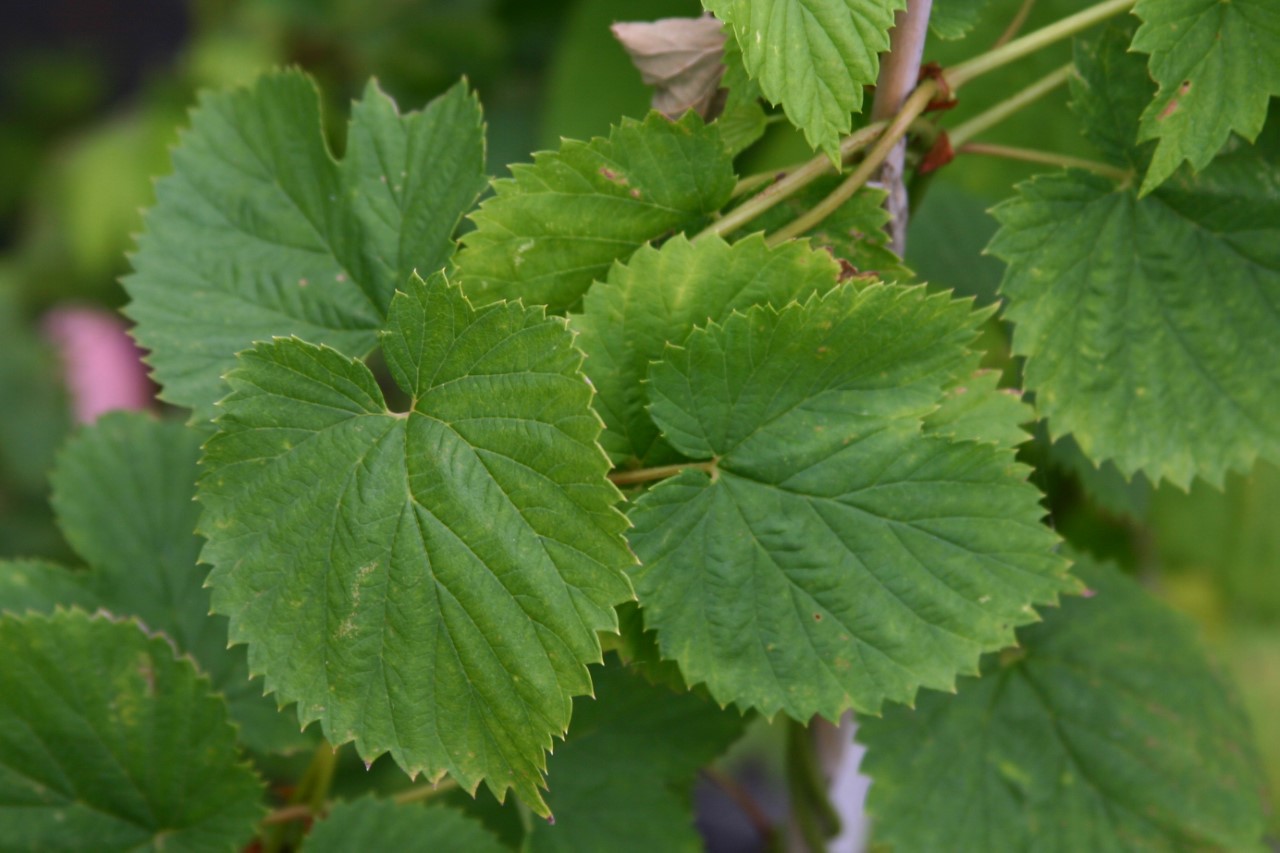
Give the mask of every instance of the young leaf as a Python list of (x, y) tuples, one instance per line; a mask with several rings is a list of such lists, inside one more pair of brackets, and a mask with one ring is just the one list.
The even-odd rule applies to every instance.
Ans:
[(1039, 522), (1038, 494), (1006, 448), (921, 432), (921, 419), (936, 409), (945, 389), (976, 366), (966, 349), (982, 316), (943, 295), (925, 296), (922, 288), (846, 286), (780, 312), (762, 306), (696, 332), (649, 371), (653, 415), (668, 440), (683, 454), (710, 462), (711, 474), (688, 471), (645, 493), (634, 505), (632, 545), (643, 564), (633, 575), (647, 626), (656, 630), (663, 655), (678, 662), (689, 683), (704, 682), (716, 700), (806, 720), (817, 713), (834, 720), (847, 708), (874, 713), (885, 700), (909, 702), (920, 685), (949, 688), (958, 672), (975, 672), (979, 654), (1011, 643), (1013, 626), (1036, 619), (1032, 605), (1049, 603), (1074, 584), (1053, 548), (1056, 537)]
[(174, 155), (174, 174), (161, 180), (125, 286), (132, 300), (127, 311), (138, 322), (136, 337), (147, 350), (166, 399), (193, 409), (196, 421), (212, 419), (214, 402), (225, 392), (219, 377), (234, 365), (234, 354), (258, 340), (292, 333), (357, 354), (370, 351), (393, 293), (415, 269), (425, 274), (445, 266), (453, 250), (452, 233), (483, 187), (484, 140), (479, 104), (461, 83), (419, 112), (401, 115), (373, 82), (353, 109), (345, 159), (335, 163), (322, 137), (318, 95), (311, 80), (296, 70), (265, 75), (251, 88), (203, 96)]
[(875, 82), (878, 71), (878, 53), (887, 49), (895, 11), (906, 7), (906, 0), (703, 0), (703, 6), (731, 26), (744, 58), (746, 69), (760, 84), (763, 94), (771, 103), (781, 104), (792, 123), (803, 131), (810, 145), (827, 153), (834, 162), (839, 162), (839, 137), (852, 129), (851, 113), (861, 111), (864, 86)]
[(980, 19), (990, 0), (933, 0), (929, 22), (929, 26), (932, 33), (940, 39), (955, 40), (965, 38)]
[(650, 362), (661, 359), (666, 343), (682, 343), (695, 326), (727, 319), (732, 312), (767, 302), (779, 307), (835, 287), (838, 267), (826, 253), (813, 251), (794, 241), (770, 250), (758, 233), (732, 245), (718, 238), (703, 238), (692, 244), (682, 236), (673, 237), (661, 249), (641, 248), (626, 265), (614, 265), (607, 280), (593, 288), (584, 301), (583, 314), (572, 316), (572, 327), (579, 332), (578, 344), (588, 356), (584, 368), (599, 394), (593, 402), (607, 424), (601, 443), (617, 463), (659, 464), (676, 458), (669, 445), (661, 440), (649, 414), (643, 384)]
[(294, 339), (277, 339), (240, 354), (216, 436), (207, 443), (199, 492), (215, 611), (230, 616), (232, 641), (249, 643), (249, 664), (284, 701), (298, 701), (302, 722), (320, 719), (330, 743), (353, 742), (366, 761), (388, 751), (409, 774), (450, 775), (471, 791), (483, 778), (500, 799), (509, 786), (542, 814), (547, 812), (538, 792), (545, 751), (568, 724), (571, 697), (591, 691), (586, 663), (601, 659), (596, 632), (617, 629), (613, 606), (632, 597), (623, 568), (632, 561), (621, 535), (626, 522), (613, 506), (620, 495), (604, 478), (609, 464), (596, 443), (601, 424), (590, 408), (591, 389), (579, 371), (581, 359), (563, 320), (544, 317), (542, 310), (503, 302), (477, 310), (439, 273), (426, 282), (416, 278), (393, 301), (381, 345), (396, 384), (413, 399), (410, 412), (390, 412), (370, 370), (358, 360)]
[(1193, 178), (1186, 174), (1144, 199), (1097, 176), (1077, 171), (1039, 177), (1021, 185), (1017, 196), (994, 209), (1002, 226), (989, 250), (1009, 264), (1001, 288), (1008, 301), (1007, 318), (1014, 323), (1013, 352), (1026, 357), (1025, 381), (1055, 438), (1070, 433), (1094, 462), (1112, 459), (1126, 478), (1141, 470), (1155, 483), (1164, 478), (1185, 488), (1196, 475), (1218, 484), (1228, 469), (1247, 469), (1257, 456), (1280, 460), (1280, 394), (1280, 351), (1276, 332), (1280, 301), (1280, 167), (1242, 146)]
[(0, 836), (9, 850), (85, 849), (106, 851), (147, 849), (234, 850), (248, 842), (262, 813), (262, 786), (252, 771), (240, 761), (224, 704), (187, 658), (176, 658), (172, 646), (162, 637), (149, 637), (139, 624), (62, 610), (51, 616), (0, 617), (0, 765)]
[(639, 246), (678, 230), (694, 228), (727, 201), (735, 183), (731, 160), (714, 125), (707, 126), (694, 114), (672, 122), (655, 112), (642, 122), (626, 119), (607, 137), (587, 142), (564, 140), (559, 151), (535, 154), (534, 163), (511, 165), (512, 178), (493, 181), (494, 194), (471, 217), (477, 228), (465, 236), (457, 262), (468, 293), (480, 304), (500, 299), (521, 299), (528, 304), (545, 304), (552, 313), (576, 308), (593, 280), (604, 277), (614, 260), (625, 260)]
[(1263, 785), (1244, 714), (1218, 671), (1207, 662), (1189, 624), (1150, 599), (1139, 587), (1113, 569), (1083, 562), (1075, 570), (1092, 590), (1092, 597), (1066, 599), (1060, 611), (1046, 611), (1044, 623), (1018, 631), (1022, 648), (986, 659), (982, 679), (963, 683), (957, 696), (923, 693), (916, 709), (891, 708), (882, 719), (862, 719), (857, 737), (869, 747), (863, 766), (873, 779), (868, 802), (877, 841), (898, 850), (985, 849), (997, 838), (1004, 848), (1077, 850), (1256, 849), (1264, 826), (1259, 794)]
[(244, 744), (264, 752), (287, 751), (305, 743), (289, 716), (279, 713), (274, 703), (262, 696), (261, 685), (250, 682), (244, 650), (227, 648), (226, 620), (210, 616), (210, 595), (203, 585), (207, 571), (196, 565), (201, 542), (194, 532), (199, 510), (193, 501), (200, 434), (177, 423), (161, 422), (140, 413), (115, 412), (78, 432), (64, 447), (51, 474), (52, 500), (63, 535), (90, 569), (74, 570), (48, 563), (0, 563), (0, 610), (51, 612), (57, 605), (106, 610), (116, 615), (138, 617), (149, 630), (163, 632), (181, 651), (191, 654), (210, 677), (214, 689), (225, 695)]
[(464, 853), (505, 853), (506, 849), (478, 822), (451, 808), (413, 804), (398, 805), (394, 802), (369, 796), (338, 805), (309, 832), (302, 846), (303, 853), (350, 853), (354, 851), (399, 851), (415, 850), (460, 851)]
[(1142, 114), (1140, 140), (1159, 140), (1140, 192), (1145, 196), (1170, 178), (1184, 160), (1199, 172), (1210, 162), (1233, 132), (1253, 141), (1266, 121), (1269, 98), (1280, 93), (1280, 6), (1272, 0), (1139, 0), (1132, 12), (1144, 21), (1133, 39), (1133, 49), (1150, 55), (1149, 68), (1160, 89)]
[(573, 727), (565, 744), (557, 748), (548, 765), (548, 800), (557, 817), (554, 825), (535, 824), (526, 848), (532, 853), (576, 853), (580, 851), (695, 853), (705, 848), (693, 825), (691, 786), (698, 770), (721, 753), (742, 734), (745, 725), (741, 714), (720, 709), (690, 693), (675, 694), (663, 687), (651, 685), (613, 660), (602, 669), (593, 670), (597, 698), (576, 700)]

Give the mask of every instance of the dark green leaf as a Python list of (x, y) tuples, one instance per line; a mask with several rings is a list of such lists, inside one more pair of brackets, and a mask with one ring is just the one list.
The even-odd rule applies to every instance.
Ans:
[(1150, 161), (1152, 145), (1138, 146), (1139, 117), (1155, 92), (1155, 87), (1140, 56), (1128, 51), (1134, 27), (1113, 23), (1092, 38), (1077, 38), (1073, 44), (1074, 73), (1069, 80), (1072, 93), (1071, 107), (1084, 123), (1084, 134), (1111, 163), (1143, 173)]
[(555, 815), (555, 825), (535, 824), (527, 846), (531, 853), (577, 853), (581, 851), (696, 853), (704, 846), (692, 824), (692, 785), (697, 771), (726, 749), (743, 732), (744, 720), (737, 712), (721, 710), (700, 697), (650, 685), (612, 660), (608, 666), (594, 671), (597, 698), (576, 700), (573, 724), (566, 743), (558, 747), (548, 766), (548, 801)]
[(528, 304), (546, 304), (553, 313), (575, 308), (594, 279), (603, 278), (614, 260), (623, 260), (644, 243), (697, 225), (727, 201), (734, 185), (732, 162), (714, 125), (707, 126), (693, 113), (674, 123), (655, 111), (642, 122), (626, 119), (605, 138), (585, 142), (564, 140), (559, 151), (536, 153), (533, 163), (512, 165), (512, 178), (493, 181), (494, 194), (471, 217), (477, 227), (466, 236), (457, 262), (467, 291), (479, 305), (500, 299), (521, 299)]
[(1254, 141), (1265, 123), (1269, 98), (1280, 93), (1280, 7), (1272, 0), (1139, 0), (1132, 12), (1144, 21), (1133, 39), (1132, 49), (1150, 54), (1149, 68), (1160, 89), (1142, 115), (1140, 139), (1159, 141), (1141, 188), (1144, 196), (1169, 179), (1185, 160), (1197, 171), (1204, 169), (1234, 133)]
[(649, 371), (653, 415), (668, 440), (685, 455), (709, 462), (710, 473), (688, 471), (641, 496), (633, 511), (632, 545), (644, 563), (633, 572), (647, 626), (656, 630), (663, 656), (678, 661), (689, 683), (704, 682), (716, 700), (806, 720), (817, 713), (834, 720), (846, 709), (875, 712), (885, 699), (909, 702), (919, 686), (951, 687), (958, 672), (975, 672), (979, 654), (1011, 643), (1013, 626), (1036, 619), (1032, 604), (1048, 603), (1075, 586), (1052, 549), (1056, 539), (1039, 521), (1038, 494), (1006, 448), (922, 432), (922, 419), (936, 410), (945, 390), (975, 367), (967, 346), (983, 316), (944, 295), (925, 296), (922, 288), (875, 285), (859, 290), (849, 285), (778, 312), (764, 306), (695, 332)]
[(779, 307), (835, 287), (838, 268), (829, 255), (792, 242), (770, 250), (758, 234), (732, 245), (713, 237), (691, 242), (679, 235), (659, 249), (644, 247), (625, 265), (615, 265), (606, 281), (593, 288), (584, 302), (583, 314), (572, 317), (572, 327), (579, 332), (578, 343), (587, 355), (584, 368), (599, 393), (594, 403), (607, 425), (601, 442), (616, 462), (660, 463), (674, 458), (672, 449), (660, 439), (647, 409), (648, 400), (642, 384), (650, 363), (662, 357), (666, 343), (682, 343), (693, 329), (710, 321), (724, 321), (734, 312), (765, 302)]
[(7, 850), (234, 850), (248, 842), (263, 810), (261, 784), (237, 755), (234, 728), (228, 723), (225, 703), (211, 691), (207, 680), (162, 637), (149, 637), (137, 622), (117, 622), (72, 610), (48, 616), (0, 617), (0, 757), (0, 835)]
[(70, 569), (57, 564), (39, 560), (0, 560), (0, 610), (19, 615), (27, 612), (50, 613), (59, 605), (80, 607), (85, 610), (93, 610), (99, 607), (99, 599), (88, 582), (89, 573)]
[(194, 409), (197, 421), (213, 418), (213, 403), (225, 392), (219, 377), (234, 365), (234, 355), (254, 341), (291, 333), (362, 355), (371, 349), (393, 293), (415, 269), (426, 275), (449, 262), (454, 229), (483, 186), (484, 141), (479, 104), (460, 84), (419, 112), (401, 115), (372, 82), (353, 110), (345, 160), (335, 163), (323, 139), (316, 87), (303, 73), (292, 71), (262, 76), (252, 88), (204, 96), (174, 156), (174, 174), (156, 184), (157, 205), (148, 215), (126, 288), (133, 300), (127, 311), (138, 322), (137, 339), (147, 349), (167, 400)]
[(454, 809), (436, 806), (426, 807), (416, 804), (399, 805), (389, 800), (366, 797), (351, 802), (339, 804), (311, 830), (302, 847), (306, 853), (353, 853), (357, 851), (437, 851), (453, 853), (504, 853), (505, 849), (482, 825)]
[(545, 814), (538, 790), (545, 752), (568, 725), (571, 697), (591, 690), (586, 664), (600, 659), (597, 631), (617, 629), (613, 606), (632, 596), (622, 569), (632, 561), (621, 535), (626, 522), (613, 506), (619, 495), (605, 478), (609, 462), (596, 444), (600, 423), (590, 408), (591, 389), (579, 371), (581, 359), (563, 320), (544, 317), (542, 310), (503, 302), (477, 310), (439, 273), (425, 283), (415, 278), (393, 302), (381, 344), (395, 382), (413, 399), (409, 413), (390, 412), (370, 371), (362, 362), (295, 339), (279, 339), (241, 354), (216, 436), (208, 442), (199, 493), (215, 611), (230, 615), (232, 641), (249, 643), (250, 666), (283, 701), (298, 701), (302, 722), (320, 719), (330, 743), (352, 742), (367, 761), (387, 751), (409, 774), (450, 775), (470, 791), (484, 778), (500, 799), (508, 787)]
[(958, 696), (924, 693), (916, 709), (891, 708), (881, 720), (863, 719), (858, 736), (869, 748), (863, 767), (873, 779), (868, 805), (879, 842), (900, 850), (989, 849), (996, 838), (1001, 849), (1092, 850), (1258, 850), (1264, 824), (1259, 797), (1262, 784), (1244, 714), (1217, 669), (1209, 665), (1189, 625), (1159, 605), (1114, 569), (1079, 562), (1075, 570), (1090, 587), (1092, 597), (1066, 599), (1060, 611), (1046, 611), (1044, 623), (1018, 631), (1022, 648), (987, 658), (981, 680), (963, 682)]

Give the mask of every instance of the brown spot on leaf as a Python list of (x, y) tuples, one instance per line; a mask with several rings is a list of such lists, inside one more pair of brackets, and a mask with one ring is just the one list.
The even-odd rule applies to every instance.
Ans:
[(627, 181), (625, 177), (605, 166), (601, 166), (597, 172), (606, 179), (621, 186), (627, 186)]
[(813, 616), (814, 620), (818, 622), (822, 621), (823, 616), (819, 613), (814, 613)]

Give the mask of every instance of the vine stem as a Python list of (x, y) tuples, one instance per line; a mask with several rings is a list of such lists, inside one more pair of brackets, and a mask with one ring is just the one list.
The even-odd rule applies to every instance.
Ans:
[(675, 476), (687, 470), (699, 470), (709, 473), (713, 480), (717, 477), (718, 458), (706, 462), (690, 463), (683, 463), (639, 469), (614, 471), (608, 475), (608, 479), (615, 485), (632, 485), (651, 482)]
[(969, 143), (955, 149), (957, 154), (977, 154), (1048, 165), (1060, 166), (1064, 168), (1077, 168), (1120, 181), (1127, 181), (1133, 179), (1133, 172), (1096, 161), (1045, 151), (993, 144)]
[[(831, 161), (825, 154), (820, 154), (790, 172), (763, 191), (732, 210), (693, 238), (695, 240), (708, 235), (724, 235), (738, 229), (769, 209), (802, 189), (817, 178), (834, 171)], [(842, 141), (840, 151), (842, 161), (871, 144), (887, 126), (888, 122), (875, 122), (853, 133)]]
[(953, 148), (959, 147), (975, 136), (1004, 120), (1055, 89), (1067, 81), (1074, 70), (1074, 63), (1067, 63), (1054, 71), (1011, 96), (954, 128), (948, 132), (948, 137)]
[(945, 75), (953, 90), (986, 73), (1039, 50), (1055, 42), (1069, 37), (1109, 18), (1127, 11), (1135, 4), (1136, 0), (1106, 0), (1098, 4), (1026, 35), (1008, 42), (975, 58), (959, 64), (948, 70)]

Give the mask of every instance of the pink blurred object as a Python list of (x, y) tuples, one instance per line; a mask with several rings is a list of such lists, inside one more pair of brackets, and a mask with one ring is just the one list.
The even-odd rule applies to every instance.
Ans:
[(68, 306), (55, 308), (46, 314), (42, 324), (44, 334), (59, 350), (65, 368), (65, 379), (76, 420), (82, 423), (90, 423), (106, 412), (118, 409), (147, 409), (152, 405), (154, 392), (139, 351), (127, 333), (125, 323), (114, 313), (98, 308)]

